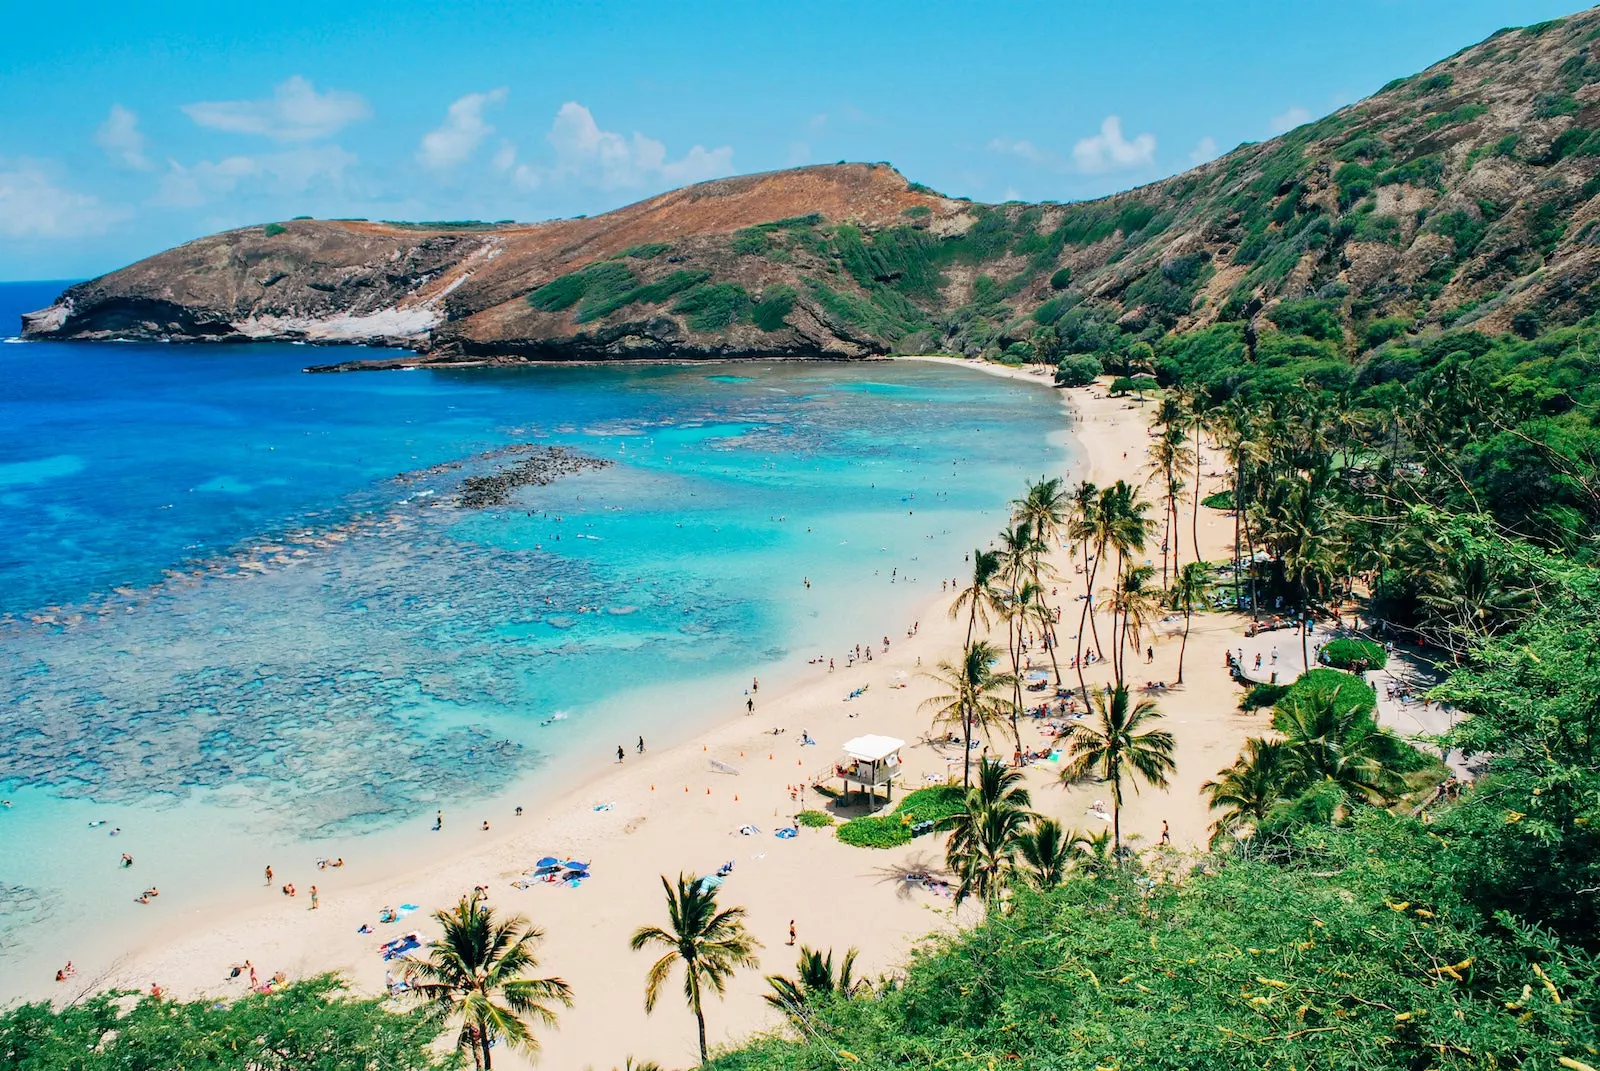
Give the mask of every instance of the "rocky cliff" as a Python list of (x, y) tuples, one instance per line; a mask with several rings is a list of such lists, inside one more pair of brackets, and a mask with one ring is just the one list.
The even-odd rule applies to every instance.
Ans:
[(25, 334), (38, 338), (278, 339), (393, 344), (418, 351), (423, 362), (754, 356), (857, 357), (915, 349), (1052, 359), (1064, 353), (1113, 350), (1219, 320), (1253, 320), (1282, 300), (1315, 297), (1336, 308), (1351, 352), (1401, 336), (1466, 325), (1527, 333), (1599, 310), (1600, 9), (1562, 20), (1500, 33), (1337, 113), (1172, 178), (1107, 199), (1073, 204), (982, 205), (938, 195), (879, 163), (813, 167), (701, 183), (590, 219), (498, 224), (296, 220), (235, 230), (189, 243), (70, 289), (50, 308), (24, 318)]

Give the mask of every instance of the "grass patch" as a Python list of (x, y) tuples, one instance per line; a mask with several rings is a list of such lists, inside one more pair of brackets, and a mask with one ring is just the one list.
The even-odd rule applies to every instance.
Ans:
[(907, 843), (912, 839), (911, 825), (926, 820), (938, 821), (963, 810), (965, 792), (958, 786), (936, 786), (916, 790), (908, 794), (891, 813), (852, 819), (839, 828), (837, 836), (843, 842), (860, 847), (888, 848)]
[(799, 825), (814, 828), (822, 828), (834, 826), (834, 817), (823, 811), (807, 809), (801, 812), (795, 817)]

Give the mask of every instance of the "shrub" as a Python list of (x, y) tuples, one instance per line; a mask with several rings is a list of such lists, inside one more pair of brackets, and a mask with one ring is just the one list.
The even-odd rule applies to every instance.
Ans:
[(769, 288), (751, 308), (751, 319), (762, 331), (775, 332), (786, 326), (786, 317), (794, 308), (796, 293), (791, 287), (780, 285)]
[(1231, 490), (1223, 490), (1211, 494), (1202, 499), (1202, 505), (1208, 508), (1225, 511), (1230, 511), (1235, 507), (1234, 498)]
[(645, 260), (653, 259), (671, 249), (671, 245), (664, 243), (646, 243), (629, 247), (617, 254), (617, 258), (629, 258)]
[(1055, 376), (1055, 385), (1065, 387), (1081, 387), (1089, 384), (1105, 372), (1099, 359), (1089, 354), (1076, 354), (1064, 357), (1058, 364)]
[(1254, 684), (1242, 697), (1239, 705), (1241, 710), (1251, 710), (1263, 707), (1275, 706), (1285, 695), (1289, 689), (1287, 685), (1267, 684)]
[(266, 224), (263, 228), (264, 235), (270, 237), (279, 235), (284, 233), (288, 230), (283, 224), (274, 222)]
[(583, 273), (579, 272), (558, 277), (529, 294), (527, 298), (528, 303), (535, 308), (544, 311), (557, 311), (568, 308), (575, 304), (583, 297), (587, 287), (587, 281)]
[(1065, 289), (1071, 283), (1071, 272), (1070, 268), (1063, 267), (1052, 274), (1050, 278), (1049, 283), (1052, 289), (1057, 291)]
[(915, 205), (902, 210), (902, 215), (914, 219), (918, 219), (927, 217), (931, 215), (931, 209), (924, 205)]
[(1382, 646), (1370, 640), (1345, 638), (1338, 638), (1326, 644), (1320, 652), (1321, 661), (1330, 666), (1341, 669), (1383, 669), (1387, 662), (1386, 652)]
[(800, 812), (796, 817), (797, 822), (803, 826), (814, 828), (824, 828), (834, 826), (834, 820), (832, 816), (823, 811), (809, 809)]
[(1365, 348), (1372, 349), (1405, 333), (1413, 325), (1409, 317), (1390, 317), (1370, 322), (1364, 333)]
[(721, 330), (743, 319), (749, 311), (750, 303), (749, 294), (736, 284), (722, 283), (699, 286), (688, 293), (672, 308), (672, 312), (687, 315), (690, 330), (701, 332)]
[(958, 786), (937, 786), (916, 790), (906, 795), (896, 809), (888, 814), (855, 818), (838, 828), (837, 838), (847, 844), (862, 847), (888, 848), (907, 843), (912, 839), (911, 825), (924, 821), (936, 821), (961, 812), (964, 807), (964, 791)]

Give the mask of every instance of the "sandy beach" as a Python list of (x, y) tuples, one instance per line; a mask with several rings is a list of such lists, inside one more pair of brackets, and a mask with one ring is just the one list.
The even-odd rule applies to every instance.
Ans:
[[(726, 1000), (707, 1006), (709, 1036), (719, 1044), (781, 1025), (761, 1000), (764, 973), (792, 973), (797, 950), (786, 947), (791, 919), (801, 943), (820, 948), (860, 948), (859, 973), (893, 972), (919, 937), (955, 924), (949, 903), (899, 879), (905, 869), (942, 862), (942, 837), (925, 837), (889, 852), (852, 848), (825, 830), (803, 829), (795, 840), (772, 835), (801, 808), (832, 809), (815, 791), (796, 802), (789, 787), (827, 778), (847, 738), (873, 732), (905, 739), (906, 788), (960, 774), (960, 751), (929, 743), (929, 716), (917, 708), (937, 687), (922, 672), (960, 652), (963, 625), (948, 619), (949, 595), (935, 595), (866, 662), (847, 668), (839, 653), (859, 637), (839, 637), (837, 669), (808, 664), (801, 683), (778, 695), (758, 690), (753, 711), (671, 749), (637, 752), (630, 738), (622, 762), (600, 754), (584, 787), (521, 815), (445, 809), (444, 821), (459, 828), (491, 823), (480, 844), (446, 858), (432, 858), (425, 824), (418, 823), (415, 862), (378, 870), (355, 857), (340, 869), (317, 870), (312, 859), (274, 859), (275, 879), (261, 884), (259, 905), (174, 915), (158, 939), (121, 956), (104, 972), (81, 956), (78, 988), (162, 986), (178, 995), (241, 994), (245, 979), (227, 980), (230, 966), (250, 960), (262, 978), (340, 971), (361, 991), (381, 992), (387, 968), (377, 946), (412, 929), (428, 939), (437, 931), (427, 914), (484, 884), (496, 909), (527, 915), (544, 933), (540, 970), (568, 980), (577, 1003), (544, 1038), (543, 1068), (619, 1067), (627, 1054), (681, 1067), (695, 1061), (693, 1019), (671, 992), (651, 1017), (643, 1011), (643, 981), (651, 957), (626, 948), (636, 926), (665, 920), (660, 875), (712, 871), (734, 862), (720, 899), (747, 908), (750, 929), (763, 944), (760, 969), (734, 978)], [(1165, 821), (1177, 851), (1204, 844), (1210, 819), (1198, 787), (1233, 759), (1246, 736), (1261, 731), (1263, 717), (1241, 714), (1223, 660), (1242, 632), (1238, 617), (1197, 613), (1187, 648), (1184, 685), (1154, 694), (1177, 741), (1177, 771), (1169, 790), (1130, 793), (1122, 824), (1138, 849), (1154, 848)], [(1062, 391), (1077, 444), (1078, 467), (1055, 476), (1144, 484), (1149, 404), (1109, 396), (1099, 387)], [(1027, 771), (1036, 809), (1092, 833), (1105, 827), (1089, 813), (1092, 800), (1110, 796), (1105, 786), (1060, 787), (1053, 762)], [(1076, 682), (1069, 661), (1083, 581), (1064, 552), (1056, 553), (1058, 603), (1063, 609), (1063, 683)], [(545, 855), (585, 860), (594, 874), (578, 888), (547, 884), (519, 890), (509, 884)], [(1181, 620), (1163, 624), (1151, 664), (1129, 655), (1130, 684), (1176, 680)], [(1228, 515), (1202, 508), (1198, 530), (1204, 558), (1228, 560), (1234, 527)], [(419, 910), (396, 924), (377, 923), (380, 907), (419, 904)], [(1038, 381), (1034, 373), (984, 365), (985, 371)], [(1187, 505), (1182, 509), (1184, 560), (1190, 560)], [(1206, 450), (1205, 473), (1223, 467), (1215, 451)], [(1108, 679), (1109, 665), (1088, 671), (1090, 684)], [(497, 1066), (524, 1066), (520, 1057), (496, 1054)], [(1023, 729), (1025, 746), (1042, 739), (1030, 723)], [(1016, 494), (1039, 472), (1017, 472)], [(321, 896), (314, 912), (307, 891), (315, 883)], [(299, 888), (292, 900), (278, 890), (287, 881)], [(995, 752), (1010, 756), (1011, 744), (997, 739)], [(1201, 496), (1219, 488), (1207, 478)]]

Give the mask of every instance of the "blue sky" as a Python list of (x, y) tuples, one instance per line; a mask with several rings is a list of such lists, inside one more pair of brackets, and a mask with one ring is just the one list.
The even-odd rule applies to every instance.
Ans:
[(1337, 3), (1251, 2), (1035, 3), (668, 3), (387, 1), (98, 4), (10, 4), (0, 45), (0, 280), (90, 276), (215, 230), (303, 214), (398, 219), (540, 219), (603, 211), (694, 180), (842, 159), (892, 162), (910, 178), (977, 200), (1088, 198), (1138, 185), (1336, 109), (1495, 31), (1568, 13), (1570, 0), (1341, 0)]

